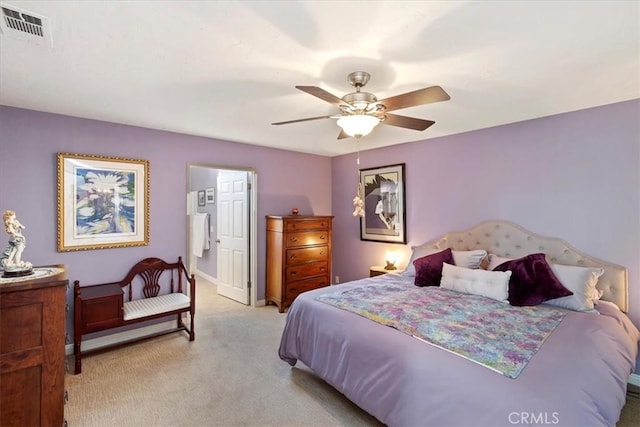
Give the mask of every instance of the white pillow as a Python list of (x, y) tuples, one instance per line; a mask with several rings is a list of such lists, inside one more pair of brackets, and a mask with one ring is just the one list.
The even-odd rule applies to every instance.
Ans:
[(514, 259), (512, 258), (501, 257), (495, 254), (490, 254), (489, 253), (488, 258), (489, 263), (486, 269), (489, 270), (493, 270), (498, 266), (508, 261), (510, 261)]
[(562, 265), (558, 264), (550, 264), (552, 271), (563, 285), (574, 294), (573, 295), (549, 300), (543, 303), (576, 311), (590, 311), (594, 310), (594, 296), (598, 295), (596, 288), (597, 280), (605, 271), (601, 268), (583, 267)]
[(487, 256), (487, 252), (485, 250), (481, 250), (461, 251), (453, 250), (452, 253), (455, 265), (459, 267), (462, 267), (470, 269), (479, 269), (483, 259)]
[(483, 296), (495, 300), (507, 302), (508, 294), (508, 286), (512, 271), (503, 272), (499, 271), (488, 271), (480, 269), (472, 269), (453, 266), (444, 262), (440, 287), (463, 293)]
[[(462, 251), (452, 250), (452, 253), (455, 265), (458, 266), (473, 269), (478, 269), (483, 259), (487, 256), (487, 252), (483, 250)], [(400, 274), (403, 276), (414, 277), (416, 273), (413, 263), (415, 260), (425, 256), (440, 252), (447, 248), (435, 249), (429, 246), (418, 246), (416, 247), (412, 247), (412, 255), (404, 271)]]

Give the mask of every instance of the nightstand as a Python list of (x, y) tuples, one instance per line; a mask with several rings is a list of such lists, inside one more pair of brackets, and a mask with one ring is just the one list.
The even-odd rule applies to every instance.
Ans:
[(373, 277), (385, 274), (394, 270), (387, 270), (383, 267), (385, 266), (371, 266), (370, 269), (370, 277)]

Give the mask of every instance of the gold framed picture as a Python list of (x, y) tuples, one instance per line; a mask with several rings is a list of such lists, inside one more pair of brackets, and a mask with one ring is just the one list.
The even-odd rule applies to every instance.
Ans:
[(67, 153), (57, 153), (57, 236), (59, 252), (139, 246), (149, 245), (149, 164), (147, 160)]

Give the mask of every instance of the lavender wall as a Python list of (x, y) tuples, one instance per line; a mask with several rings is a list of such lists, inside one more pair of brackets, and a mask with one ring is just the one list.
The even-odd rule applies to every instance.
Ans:
[[(170, 259), (186, 252), (186, 221), (184, 196), (188, 162), (257, 168), (258, 174), (258, 297), (264, 297), (264, 214), (286, 214), (295, 205), (302, 214), (334, 214), (334, 275), (339, 275), (342, 282), (366, 276), (370, 265), (381, 264), (387, 248), (401, 250), (406, 263), (411, 245), (420, 244), (450, 230), (462, 230), (488, 218), (512, 220), (537, 233), (561, 237), (587, 253), (629, 267), (630, 288), (630, 318), (640, 326), (640, 216), (640, 99), (601, 107), (463, 134), (361, 152), (361, 168), (406, 162), (408, 246), (359, 241), (359, 221), (352, 216), (356, 166), (355, 155), (328, 158), (159, 131), (4, 107), (0, 107), (0, 211), (13, 208), (27, 228), (26, 259), (38, 265), (62, 262), (68, 266), (70, 278), (87, 284), (120, 279), (133, 261), (152, 255)], [(151, 164), (151, 244), (147, 247), (56, 253), (56, 153), (62, 151), (149, 159)], [(4, 234), (0, 239), (2, 248), (7, 243)]]
[[(67, 265), (69, 278), (85, 284), (92, 284), (120, 280), (135, 262), (146, 257), (155, 256), (169, 260), (186, 255), (186, 202), (187, 162), (255, 168), (258, 176), (258, 299), (264, 298), (265, 254), (265, 214), (287, 214), (293, 206), (299, 207), (301, 214), (331, 215), (331, 159), (324, 157), (128, 126), (0, 106), (0, 211), (11, 209), (16, 211), (19, 219), (26, 227), (27, 247), (23, 258), (37, 265), (60, 263)], [(56, 152), (67, 152), (146, 159), (150, 161), (150, 195), (151, 233), (150, 246), (60, 253), (56, 251)], [(2, 232), (0, 247), (4, 248), (8, 237)]]
[(359, 241), (359, 219), (352, 217), (356, 162), (354, 154), (337, 157), (332, 162), (334, 228), (334, 274), (344, 281), (366, 276), (370, 265), (383, 264), (385, 250), (392, 248), (403, 252), (402, 265), (408, 261), (410, 247), (435, 238), (449, 230), (462, 230), (488, 219), (503, 219), (513, 221), (538, 234), (561, 237), (579, 249), (597, 257), (628, 267), (630, 284), (630, 318), (640, 327), (640, 132), (639, 127), (640, 99), (601, 107), (446, 137), (405, 144), (361, 153), (361, 168), (406, 163), (407, 218), (408, 246)]

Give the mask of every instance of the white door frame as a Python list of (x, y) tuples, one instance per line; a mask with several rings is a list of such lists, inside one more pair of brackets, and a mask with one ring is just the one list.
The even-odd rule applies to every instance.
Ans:
[[(255, 169), (250, 167), (241, 167), (189, 162), (187, 165), (187, 186), (185, 194), (188, 196), (191, 185), (191, 167), (197, 167), (213, 169), (218, 169), (234, 171), (243, 171), (248, 172), (248, 180), (251, 186), (249, 192), (249, 214), (249, 271), (248, 276), (251, 283), (250, 300), (251, 307), (257, 307), (258, 302), (257, 297), (257, 213), (257, 173)], [(187, 254), (186, 265), (190, 265), (191, 257), (191, 245), (189, 227), (189, 222), (187, 219), (186, 224), (186, 243), (187, 247), (186, 254)]]

